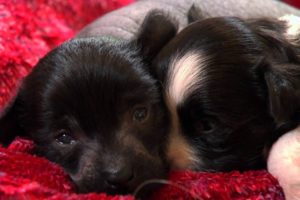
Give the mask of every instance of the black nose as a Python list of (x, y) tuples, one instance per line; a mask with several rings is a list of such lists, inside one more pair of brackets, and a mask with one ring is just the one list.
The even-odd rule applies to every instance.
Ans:
[(127, 183), (131, 180), (133, 179), (133, 172), (132, 168), (127, 166), (128, 167), (124, 167), (117, 169), (111, 169), (105, 173), (106, 175), (106, 181), (108, 185), (115, 187), (126, 187)]

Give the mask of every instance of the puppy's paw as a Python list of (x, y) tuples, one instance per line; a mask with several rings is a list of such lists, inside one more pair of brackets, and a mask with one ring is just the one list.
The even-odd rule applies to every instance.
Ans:
[(300, 139), (300, 126), (279, 138), (276, 142), (272, 147), (268, 159), (268, 171), (276, 178), (277, 178), (280, 184), (284, 191), (287, 200), (296, 200), (300, 199)]

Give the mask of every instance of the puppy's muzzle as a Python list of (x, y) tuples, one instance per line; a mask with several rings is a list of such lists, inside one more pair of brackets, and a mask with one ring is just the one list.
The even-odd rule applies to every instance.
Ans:
[(122, 166), (116, 166), (110, 169), (109, 169), (103, 173), (105, 181), (106, 184), (110, 187), (115, 189), (122, 188), (127, 188), (130, 181), (134, 179), (134, 173), (132, 167), (129, 165), (126, 165)]

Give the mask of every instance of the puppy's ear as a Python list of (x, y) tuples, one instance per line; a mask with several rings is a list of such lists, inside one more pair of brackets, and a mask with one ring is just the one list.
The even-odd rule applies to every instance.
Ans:
[(201, 9), (195, 5), (193, 4), (189, 10), (187, 15), (188, 17), (188, 24), (192, 23), (196, 21), (204, 19), (203, 13)]
[(281, 63), (283, 64), (277, 63), (279, 64), (274, 64), (265, 71), (264, 76), (266, 82), (268, 93), (269, 103), (269, 107), (270, 111), (278, 126), (280, 126), (288, 122), (299, 115), (300, 107), (300, 64), (286, 63)]
[(142, 52), (146, 59), (151, 60), (156, 56), (156, 55), (162, 48), (168, 42), (176, 35), (178, 27), (177, 22), (165, 13), (161, 11), (157, 10), (153, 10), (146, 16), (142, 24), (140, 31), (139, 31), (136, 39), (137, 45), (141, 48)]
[(260, 39), (265, 53), (265, 67), (263, 67), (264, 81), (265, 79), (268, 94), (269, 106), (270, 112), (278, 126), (284, 125), (292, 121), (296, 118), (300, 118), (300, 55), (299, 51), (300, 19), (298, 16), (298, 21), (293, 18), (293, 22), (288, 22), (282, 18), (278, 20), (267, 19), (250, 22), (255, 30), (257, 35)]

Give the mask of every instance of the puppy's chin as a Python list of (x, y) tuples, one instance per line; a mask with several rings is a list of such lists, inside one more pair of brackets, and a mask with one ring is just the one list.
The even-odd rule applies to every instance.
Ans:
[(154, 172), (150, 174), (148, 173), (149, 169), (144, 169), (145, 175), (144, 173), (144, 177), (141, 177), (143, 175), (136, 175), (140, 177), (134, 178), (133, 179), (130, 183), (125, 186), (115, 185), (111, 185), (105, 181), (97, 179), (91, 180), (78, 180), (75, 178), (71, 176), (71, 178), (74, 183), (76, 187), (76, 191), (79, 193), (85, 193), (96, 192), (100, 193), (104, 192), (111, 195), (116, 195), (116, 194), (120, 195), (135, 194), (139, 197), (143, 197), (142, 199), (149, 196), (157, 189), (162, 185), (155, 183), (155, 180), (167, 179), (167, 170), (158, 172)]
[[(154, 181), (158, 179), (150, 179), (143, 182), (142, 182), (134, 188), (129, 188), (123, 187), (125, 188), (116, 188), (107, 186), (102, 189), (96, 188), (87, 188), (85, 185), (75, 184), (76, 191), (77, 193), (86, 194), (91, 192), (104, 193), (111, 195), (133, 195), (138, 199), (148, 199), (162, 186), (159, 182), (157, 183)], [(159, 180), (168, 178), (165, 176), (159, 179)]]
[[(111, 187), (105, 184), (100, 188), (99, 187), (92, 187), (96, 185), (97, 184), (93, 184), (85, 185), (88, 183), (77, 182), (79, 183), (73, 182), (75, 183), (76, 191), (77, 193), (86, 194), (92, 192), (101, 193), (105, 193), (111, 195), (123, 195), (132, 194), (130, 193), (134, 192), (129, 189), (124, 187), (125, 188), (119, 188)], [(101, 184), (103, 183), (98, 183), (98, 186)]]

